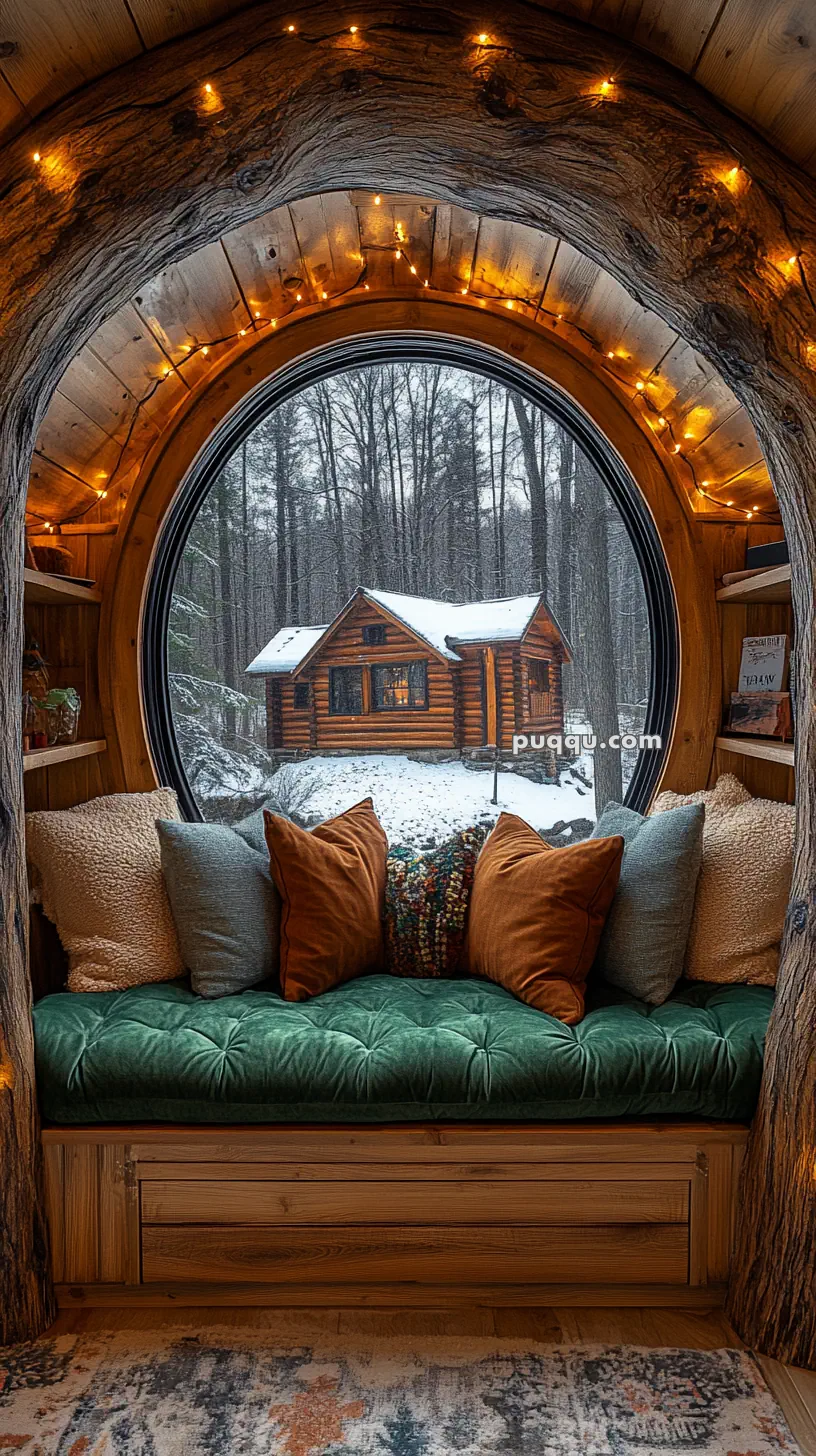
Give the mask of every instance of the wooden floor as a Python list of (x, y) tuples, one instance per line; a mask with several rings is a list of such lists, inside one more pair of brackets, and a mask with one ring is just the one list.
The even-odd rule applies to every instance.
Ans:
[[(121, 1310), (93, 1309), (61, 1312), (50, 1333), (94, 1332), (104, 1330), (159, 1330), (182, 1326), (205, 1331), (217, 1326), (256, 1330), (273, 1329), (276, 1338), (289, 1337), (295, 1342), (315, 1336), (359, 1335), (363, 1338), (445, 1336), (449, 1337), (488, 1336), (566, 1344), (625, 1343), (657, 1348), (671, 1346), (703, 1350), (726, 1347), (739, 1348), (741, 1343), (721, 1312), (654, 1308), (484, 1309), (453, 1311), (395, 1310), (294, 1310), (220, 1307), (168, 1310), (131, 1308)], [(816, 1373), (796, 1370), (763, 1358), (762, 1368), (805, 1456), (816, 1456)]]

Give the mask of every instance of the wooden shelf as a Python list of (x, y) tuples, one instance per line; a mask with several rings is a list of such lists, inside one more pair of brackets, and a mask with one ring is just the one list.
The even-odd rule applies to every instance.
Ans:
[(70, 744), (57, 744), (51, 747), (31, 750), (23, 755), (23, 770), (27, 772), (72, 760), (104, 753), (108, 747), (105, 739), (89, 739)]
[(64, 606), (100, 604), (102, 598), (99, 589), (81, 586), (58, 576), (25, 568), (24, 573), (24, 592), (26, 604)]
[(730, 753), (777, 763), (790, 768), (794, 767), (794, 745), (772, 740), (736, 735), (723, 735), (715, 738), (715, 749)]
[(716, 594), (717, 601), (725, 603), (742, 604), (765, 603), (790, 604), (792, 599), (791, 592), (791, 568), (789, 563), (765, 570), (757, 575), (721, 588)]

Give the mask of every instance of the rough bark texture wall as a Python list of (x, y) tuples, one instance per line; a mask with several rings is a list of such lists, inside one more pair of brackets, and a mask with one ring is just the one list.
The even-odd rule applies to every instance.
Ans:
[[(355, 10), (356, 36), (338, 27), (337, 8), (319, 0), (302, 12), (261, 5), (121, 68), (43, 117), (0, 156), (0, 317), (0, 380), (5, 404), (0, 426), (0, 547), (8, 609), (0, 629), (0, 662), (12, 682), (19, 648), (17, 580), (25, 473), (39, 419), (64, 365), (97, 325), (146, 279), (185, 253), (260, 212), (306, 194), (346, 186), (421, 193), (560, 234), (597, 261), (706, 353), (750, 410), (772, 472), (792, 549), (799, 655), (798, 771), (801, 809), (792, 903), (760, 1112), (748, 1160), (731, 1309), (743, 1335), (771, 1353), (803, 1364), (816, 1362), (816, 1311), (812, 1295), (816, 1223), (814, 1060), (816, 1056), (816, 854), (812, 812), (816, 797), (816, 737), (811, 666), (816, 657), (812, 572), (816, 553), (816, 382), (807, 345), (816, 333), (810, 278), (816, 223), (812, 184), (695, 86), (655, 60), (573, 23), (502, 0), (487, 45), (477, 43), (471, 8), (386, 5)], [(44, 1319), (48, 1301), (33, 1294), (43, 1266), (34, 1254), (31, 1159), (31, 1061), (22, 929), (15, 929), (22, 889), (17, 723), (7, 710), (3, 722), (3, 1027), (13, 1084), (3, 1089), (0, 1163), (12, 1180), (22, 1230), (1, 1298), (9, 1331), (29, 1332)], [(792, 280), (775, 264), (795, 253), (803, 254)]]

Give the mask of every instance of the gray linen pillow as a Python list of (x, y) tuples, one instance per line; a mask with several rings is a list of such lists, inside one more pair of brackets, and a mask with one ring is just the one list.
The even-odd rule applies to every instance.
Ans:
[(665, 1003), (682, 974), (701, 862), (705, 812), (702, 805), (682, 806), (649, 819), (617, 803), (607, 803), (590, 837), (623, 836), (624, 852), (619, 883), (601, 939), (593, 969), (609, 982), (653, 1006)]
[(269, 857), (268, 847), (265, 838), (264, 815), (265, 805), (261, 805), (254, 811), (232, 826), (233, 830), (245, 843), (264, 856), (268, 863)]
[(184, 961), (191, 976), (192, 990), (203, 997), (213, 998), (236, 993), (278, 973), (280, 898), (270, 875), (268, 855), (257, 852), (229, 827), (211, 824), (175, 822), (161, 819), (157, 823), (165, 883)]

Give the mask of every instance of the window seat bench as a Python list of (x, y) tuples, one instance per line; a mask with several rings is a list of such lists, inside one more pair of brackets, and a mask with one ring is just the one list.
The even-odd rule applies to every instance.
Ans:
[(103, 994), (48, 994), (34, 1007), (35, 1033), (55, 1276), (61, 1303), (449, 1304), (475, 1303), (717, 1303), (728, 1275), (738, 1167), (760, 1084), (763, 1040), (774, 994), (764, 987), (687, 985), (658, 1009), (606, 987), (592, 991), (585, 1020), (572, 1029), (522, 1004), (493, 983), (473, 980), (411, 981), (373, 975), (303, 1003), (288, 1003), (265, 989), (205, 1002), (180, 981)]

